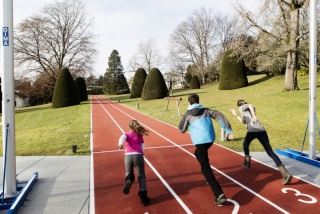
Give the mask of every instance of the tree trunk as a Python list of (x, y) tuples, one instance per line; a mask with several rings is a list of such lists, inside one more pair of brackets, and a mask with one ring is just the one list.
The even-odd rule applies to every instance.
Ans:
[(285, 91), (291, 91), (299, 89), (298, 87), (297, 74), (298, 56), (299, 36), (299, 10), (294, 8), (291, 12), (291, 20), (290, 31), (289, 46), (289, 50), (287, 56), (286, 70), (285, 79)]

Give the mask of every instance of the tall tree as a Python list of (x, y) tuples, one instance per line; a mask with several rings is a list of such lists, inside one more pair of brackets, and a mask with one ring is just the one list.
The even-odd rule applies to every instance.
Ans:
[(217, 29), (215, 25), (214, 17), (211, 10), (206, 10), (205, 8), (201, 8), (194, 11), (192, 15), (188, 17), (186, 21), (182, 22), (174, 31), (170, 37), (170, 45), (171, 47), (170, 54), (173, 59), (186, 64), (191, 64), (196, 66), (198, 73), (201, 77), (204, 83), (205, 67), (209, 65), (213, 57), (213, 45), (215, 41)]
[(48, 74), (49, 73), (43, 73), (39, 75), (38, 75), (33, 83), (29, 101), (31, 105), (39, 105), (49, 103), (52, 101), (52, 98), (55, 85), (55, 81), (54, 83), (51, 78)]
[(130, 92), (128, 84), (123, 72), (123, 67), (121, 62), (121, 58), (117, 50), (113, 50), (109, 58), (108, 59), (108, 67), (104, 75), (103, 89), (105, 94), (119, 94), (128, 93)]
[(19, 23), (15, 30), (15, 57), (18, 65), (23, 66), (23, 70), (29, 73), (48, 74), (55, 84), (60, 70), (64, 67), (68, 67), (71, 73), (75, 76), (84, 76), (87, 72), (91, 72), (94, 56), (97, 52), (94, 46), (94, 36), (89, 29), (93, 24), (93, 21), (86, 15), (85, 6), (80, 0), (66, 0), (62, 1), (55, 1), (45, 6), (39, 14), (30, 17)]
[[(283, 49), (287, 52), (286, 68), (285, 79), (285, 85), (284, 87), (286, 91), (290, 91), (298, 89), (297, 75), (298, 63), (298, 53), (300, 33), (299, 32), (299, 10), (308, 3), (308, 0), (265, 0), (259, 11), (259, 16), (254, 18), (253, 14), (244, 9), (244, 8), (240, 3), (236, 3), (235, 6), (236, 9), (241, 16), (250, 23), (250, 25), (258, 29), (262, 33), (274, 38), (278, 41), (281, 41), (283, 45)], [(265, 18), (265, 22), (263, 23), (259, 22), (261, 16)], [(270, 25), (266, 25), (267, 22)], [(272, 23), (269, 21), (272, 20)]]
[(134, 71), (138, 69), (138, 68), (142, 68), (147, 71), (147, 74), (154, 67), (159, 67), (162, 63), (162, 58), (159, 51), (156, 46), (156, 41), (153, 39), (148, 39), (147, 41), (139, 43), (138, 46), (138, 50), (136, 54), (134, 55), (130, 61), (130, 65)]

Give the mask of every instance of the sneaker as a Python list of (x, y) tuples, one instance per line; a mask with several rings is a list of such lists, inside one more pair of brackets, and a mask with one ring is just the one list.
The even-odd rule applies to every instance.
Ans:
[(125, 183), (125, 185), (123, 189), (123, 193), (125, 194), (129, 194), (132, 183), (132, 181), (131, 180), (127, 180)]
[(214, 200), (214, 203), (218, 205), (222, 205), (223, 203), (227, 201), (227, 199), (224, 194), (221, 194), (219, 197)]
[(141, 198), (141, 202), (142, 206), (147, 206), (149, 204), (150, 200), (150, 198), (148, 197), (144, 197), (146, 198)]
[(149, 204), (150, 200), (150, 199), (147, 195), (147, 191), (139, 191), (138, 194), (140, 197), (141, 202), (142, 206), (147, 206)]

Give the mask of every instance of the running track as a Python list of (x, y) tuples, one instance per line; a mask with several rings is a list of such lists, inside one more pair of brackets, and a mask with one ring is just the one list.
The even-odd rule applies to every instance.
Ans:
[[(188, 133), (183, 134), (175, 127), (123, 106), (110, 100), (106, 100), (96, 95), (92, 99), (92, 150), (93, 173), (91, 176), (92, 186), (91, 190), (95, 197), (91, 197), (91, 213), (104, 214), (140, 213), (145, 214), (215, 213), (223, 214), (228, 213), (253, 213), (306, 213), (311, 214), (320, 213), (320, 187), (294, 177), (290, 185), (283, 186), (280, 173), (275, 169), (253, 160), (250, 169), (244, 169), (239, 165), (243, 160), (243, 156), (218, 144), (214, 144), (209, 151), (210, 162), (215, 175), (222, 187), (229, 201), (222, 206), (215, 205), (213, 195), (200, 170), (200, 166), (193, 154), (194, 149)], [(117, 150), (118, 139), (122, 133), (129, 131), (128, 122), (132, 119), (136, 119), (150, 131), (149, 136), (145, 136), (145, 166), (147, 181), (148, 195), (151, 199), (150, 205), (143, 207), (137, 194), (138, 190), (137, 178), (132, 186), (130, 194), (125, 196), (122, 192), (125, 174), (124, 161), (124, 152)], [(214, 122), (215, 127), (219, 128), (218, 124)]]

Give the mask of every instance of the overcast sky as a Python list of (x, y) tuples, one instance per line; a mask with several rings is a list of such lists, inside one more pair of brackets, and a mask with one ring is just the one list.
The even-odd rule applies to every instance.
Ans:
[[(215, 12), (219, 12), (226, 14), (234, 15), (235, 12), (231, 4), (232, 0), (82, 0), (86, 5), (89, 16), (94, 18), (93, 34), (98, 35), (96, 39), (98, 54), (95, 60), (94, 69), (94, 74), (97, 76), (103, 74), (108, 66), (108, 58), (114, 49), (118, 51), (125, 71), (127, 70), (131, 58), (137, 51), (137, 47), (140, 42), (144, 42), (151, 38), (156, 41), (156, 46), (164, 57), (168, 55), (169, 38), (177, 26), (189, 17), (194, 10), (203, 7), (210, 8)], [(38, 13), (46, 4), (54, 2), (53, 0), (13, 0), (14, 8), (14, 26), (23, 19)], [(249, 9), (254, 10), (257, 6), (259, 0), (238, 0), (245, 4)], [(134, 74), (125, 73), (128, 78)]]

